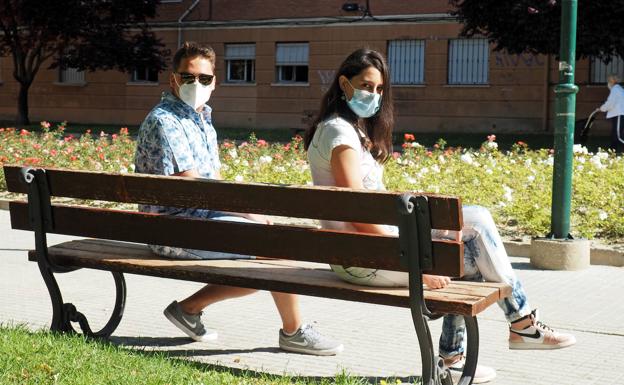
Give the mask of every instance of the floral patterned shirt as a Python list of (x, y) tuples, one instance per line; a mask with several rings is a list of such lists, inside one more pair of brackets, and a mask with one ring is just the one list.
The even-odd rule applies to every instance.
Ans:
[[(212, 124), (211, 109), (208, 105), (204, 105), (204, 110), (200, 113), (169, 92), (164, 92), (160, 102), (150, 112), (140, 126), (137, 142), (137, 148), (135, 158), (135, 172), (159, 175), (168, 175), (194, 169), (204, 178), (215, 178), (221, 166), (219, 155), (216, 132)], [(209, 218), (214, 213), (209, 210), (190, 208), (180, 208), (144, 205), (140, 205), (139, 210), (144, 212)]]

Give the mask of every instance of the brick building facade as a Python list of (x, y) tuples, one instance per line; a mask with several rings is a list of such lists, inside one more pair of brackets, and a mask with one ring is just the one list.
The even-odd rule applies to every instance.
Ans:
[[(364, 17), (367, 1), (321, 0), (310, 2), (287, 0), (163, 0), (157, 17), (150, 25), (173, 53), (181, 40), (191, 40), (212, 45), (217, 54), (217, 88), (211, 100), (218, 127), (271, 128), (303, 128), (317, 110), (321, 95), (333, 78), (335, 70), (348, 53), (363, 45), (384, 52), (390, 62), (395, 99), (397, 130), (428, 132), (535, 132), (552, 131), (554, 102), (553, 88), (558, 76), (555, 59), (539, 55), (509, 55), (503, 52), (494, 52), (484, 39), (457, 39), (461, 26), (450, 16), (448, 0), (410, 2), (383, 0), (370, 0), (369, 16)], [(140, 68), (132, 74), (109, 71), (83, 73), (71, 70), (41, 70), (30, 90), (30, 120), (42, 119), (89, 123), (138, 124), (157, 101), (161, 92), (169, 88), (167, 72), (158, 74), (148, 68)], [(606, 98), (608, 91), (604, 84), (606, 72), (623, 68), (619, 60), (605, 68), (604, 64), (583, 60), (577, 63), (576, 80), (579, 87), (577, 116), (582, 119)], [(18, 85), (13, 79), (11, 57), (0, 58), (0, 119), (11, 119), (15, 116)], [(345, 3), (355, 5), (356, 11), (344, 11)]]

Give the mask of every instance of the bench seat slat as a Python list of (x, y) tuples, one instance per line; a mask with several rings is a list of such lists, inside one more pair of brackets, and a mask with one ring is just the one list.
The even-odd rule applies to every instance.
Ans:
[[(133, 212), (58, 205), (52, 205), (54, 227), (46, 230), (52, 233), (181, 247), (269, 257), (378, 268), (401, 271), (408, 271), (399, 261), (400, 247), (398, 237), (392, 236), (323, 230), (305, 227), (276, 225), (270, 226), (258, 224), (216, 221)], [(436, 240), (433, 244), (433, 268), (430, 273), (458, 277), (463, 276), (463, 244), (459, 242)], [(10, 203), (11, 221), (13, 229), (32, 230), (28, 217), (27, 203), (14, 201)]]
[[(280, 216), (398, 225), (397, 198), (401, 194), (381, 191), (367, 191), (315, 186), (292, 186), (251, 183), (242, 184), (224, 181), (141, 174), (122, 174), (45, 168), (51, 196), (180, 207), (200, 207), (223, 211), (257, 213)], [(429, 197), (429, 207), (431, 214), (431, 227), (437, 229), (460, 230), (462, 222), (461, 203), (459, 198), (439, 195), (418, 193)], [(20, 167), (4, 165), (4, 170), (9, 192), (27, 193), (27, 186), (20, 181)]]
[[(49, 255), (52, 261), (58, 265), (110, 270), (152, 276), (187, 280), (206, 283), (227, 284), (245, 287), (284, 292), (405, 307), (409, 307), (409, 291), (404, 288), (381, 288), (352, 285), (342, 281), (323, 264), (268, 259), (250, 260), (221, 260), (215, 261), (169, 260), (153, 255), (147, 247), (142, 245), (100, 240), (81, 240), (63, 243), (49, 248)], [(444, 290), (424, 290), (428, 307), (434, 312), (458, 314), (474, 316), (498, 300), (510, 294), (510, 288), (503, 284), (489, 283), (485, 286), (461, 281), (454, 281)], [(34, 252), (30, 251), (28, 259), (35, 260)]]

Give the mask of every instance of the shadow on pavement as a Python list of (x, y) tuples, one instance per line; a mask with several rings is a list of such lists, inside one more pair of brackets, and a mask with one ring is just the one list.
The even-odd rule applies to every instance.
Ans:
[(531, 270), (538, 271), (542, 269), (538, 269), (531, 265), (530, 262), (513, 262), (511, 263), (514, 270)]
[[(194, 343), (191, 339), (184, 337), (141, 337), (116, 336), (108, 338), (108, 342), (126, 347), (140, 354), (148, 356), (155, 355), (164, 355), (169, 357), (173, 360), (182, 360), (187, 364), (201, 370), (210, 370), (242, 376), (248, 376), (268, 379), (273, 378), (277, 379), (284, 377), (276, 374), (269, 374), (265, 372), (201, 362), (187, 358), (214, 355), (233, 355), (259, 352), (279, 354), (297, 354), (286, 352), (276, 347), (260, 347), (249, 349), (184, 349), (144, 350), (140, 347), (162, 347), (179, 346)], [(308, 382), (334, 381), (338, 377), (347, 377), (355, 383), (359, 385), (379, 384), (381, 380), (389, 380), (385, 377), (368, 377), (352, 376), (346, 371), (332, 376), (287, 376), (293, 380), (302, 380)], [(418, 376), (410, 376), (406, 377), (394, 377), (387, 383), (419, 384), (422, 379)]]

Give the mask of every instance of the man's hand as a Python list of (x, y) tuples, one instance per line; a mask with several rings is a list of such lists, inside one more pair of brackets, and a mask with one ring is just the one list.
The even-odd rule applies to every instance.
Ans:
[(432, 275), (423, 274), (422, 276), (423, 280), (423, 283), (432, 289), (438, 289), (445, 288), (451, 282), (450, 278), (446, 276)]

